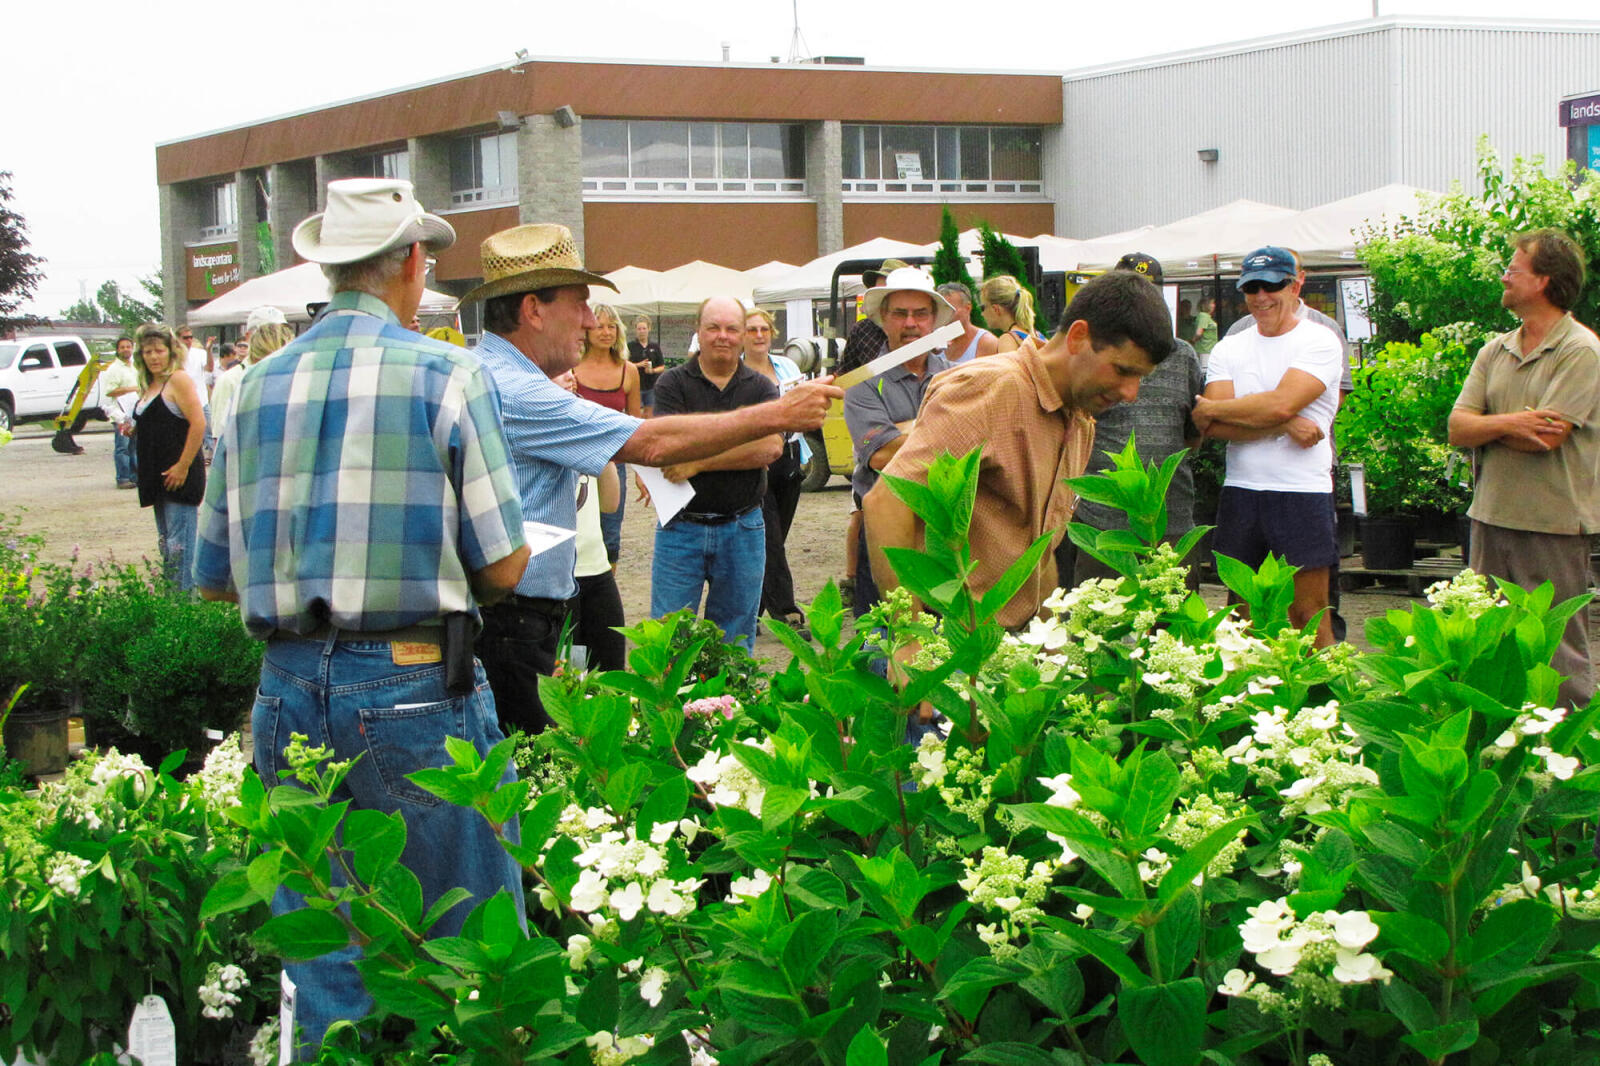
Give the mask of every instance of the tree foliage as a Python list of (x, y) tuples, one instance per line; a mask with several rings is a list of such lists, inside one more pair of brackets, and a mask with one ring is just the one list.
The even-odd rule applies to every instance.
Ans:
[(1019, 250), (1005, 237), (991, 228), (985, 222), (978, 225), (981, 244), (981, 256), (984, 262), (984, 278), (1005, 275), (1011, 276), (1031, 295), (1036, 314), (1043, 307), (1038, 292), (1033, 284), (1026, 264)]
[(959, 229), (947, 204), (942, 210), (939, 250), (936, 252), (932, 266), (932, 275), (936, 286), (955, 281), (964, 284), (973, 297), (971, 315), (972, 322), (980, 328), (986, 328), (976, 298), (977, 284), (968, 270), (966, 260), (961, 254), (959, 246)]
[[(1424, 332), (1465, 323), (1464, 333), (1482, 336), (1511, 329), (1516, 321), (1501, 305), (1500, 274), (1508, 263), (1514, 238), (1522, 232), (1548, 226), (1569, 233), (1585, 252), (1590, 281), (1573, 313), (1591, 329), (1600, 323), (1600, 286), (1592, 282), (1600, 268), (1600, 178), (1586, 169), (1580, 178), (1572, 162), (1554, 174), (1546, 173), (1543, 157), (1515, 158), (1507, 171), (1485, 137), (1478, 145), (1483, 195), (1469, 195), (1457, 184), (1447, 195), (1426, 198), (1418, 213), (1364, 234), (1359, 251), (1373, 279), (1374, 299), (1369, 311), (1380, 342), (1419, 343)], [(1469, 359), (1480, 345), (1473, 343), (1467, 353)]]
[(141, 324), (162, 321), (163, 282), (160, 273), (138, 279), (149, 299), (141, 299), (134, 295), (124, 293), (115, 280), (108, 280), (100, 286), (94, 299), (78, 301), (61, 312), (61, 319), (74, 322), (115, 323), (131, 334)]
[(31, 298), (35, 289), (44, 277), (42, 270), (44, 259), (31, 252), (26, 223), (22, 215), (9, 206), (13, 196), (10, 171), (0, 171), (0, 334), (6, 334), (19, 327), (31, 326), (39, 322), (38, 317), (19, 313), (23, 304)]

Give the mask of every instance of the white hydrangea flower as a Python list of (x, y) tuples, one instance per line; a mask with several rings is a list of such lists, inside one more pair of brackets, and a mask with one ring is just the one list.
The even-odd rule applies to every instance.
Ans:
[(611, 907), (623, 921), (631, 921), (644, 905), (644, 893), (637, 881), (630, 881), (623, 888), (612, 891), (609, 898)]
[(243, 1001), (237, 993), (250, 984), (244, 969), (232, 964), (221, 966), (213, 962), (208, 968), (206, 981), (196, 990), (203, 1005), (202, 1012), (203, 1016), (214, 1019), (227, 1019), (233, 1017), (233, 1007)]
[(1227, 996), (1239, 996), (1249, 991), (1256, 982), (1255, 976), (1241, 969), (1230, 969), (1224, 976), (1223, 982), (1217, 986), (1217, 991), (1221, 994)]
[(1342, 984), (1360, 984), (1375, 981), (1386, 981), (1393, 975), (1374, 954), (1360, 954), (1341, 948), (1336, 951), (1336, 962), (1331, 975)]
[(64, 852), (56, 852), (47, 860), (45, 868), (46, 873), (45, 882), (47, 886), (65, 898), (76, 899), (80, 894), (82, 880), (87, 877), (93, 865), (79, 856)]
[(582, 934), (574, 934), (568, 938), (566, 945), (566, 954), (571, 970), (580, 971), (586, 965), (587, 961), (593, 950), (593, 942), (589, 936)]
[(727, 902), (736, 904), (744, 901), (758, 898), (766, 892), (771, 885), (772, 879), (768, 872), (757, 869), (751, 877), (738, 877), (732, 881)]
[(641, 978), (639, 988), (639, 994), (650, 1006), (655, 1007), (660, 1005), (668, 978), (667, 970), (660, 967), (650, 967)]

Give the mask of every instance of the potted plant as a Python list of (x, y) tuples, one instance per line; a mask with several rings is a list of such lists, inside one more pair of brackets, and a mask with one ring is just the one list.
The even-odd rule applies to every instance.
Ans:
[(1341, 463), (1363, 465), (1368, 517), (1362, 523), (1363, 548), (1369, 569), (1409, 569), (1417, 519), (1423, 514), (1456, 514), (1464, 511), (1471, 495), (1451, 479), (1448, 417), (1471, 363), (1467, 344), (1429, 333), (1416, 345), (1396, 342), (1379, 349), (1355, 375), (1356, 390), (1343, 402), (1335, 427)]

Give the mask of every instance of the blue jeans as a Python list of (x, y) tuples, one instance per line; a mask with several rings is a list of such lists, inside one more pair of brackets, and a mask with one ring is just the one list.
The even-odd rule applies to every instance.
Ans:
[(706, 589), (704, 615), (724, 630), (726, 643), (737, 643), (753, 652), (765, 563), (764, 519), (759, 506), (735, 519), (712, 525), (696, 524), (678, 517), (656, 530), (652, 567), (651, 616), (657, 618), (682, 608), (699, 611), (702, 589)]
[(158, 532), (160, 553), (165, 577), (184, 591), (193, 591), (195, 587), (193, 568), (197, 533), (197, 505), (177, 503), (163, 498), (155, 501), (153, 508)]
[(136, 457), (133, 438), (116, 431), (113, 438), (113, 454), (115, 478), (118, 484), (130, 484), (136, 482), (137, 468)]
[[(307, 735), (309, 744), (331, 747), (337, 760), (360, 757), (333, 799), (352, 802), (352, 807), (402, 813), (408, 837), (401, 860), (421, 881), (424, 910), (453, 886), (465, 887), (474, 897), (447, 912), (430, 931), (433, 936), (456, 936), (470, 910), (502, 889), (512, 894), (518, 916), (524, 913), (521, 874), (481, 815), (438, 798), (407, 781), (406, 774), (451, 763), (443, 742), (451, 736), (467, 739), (483, 754), (503, 738), (482, 666), (476, 668), (476, 689), (470, 696), (451, 696), (446, 690), (442, 663), (396, 667), (387, 641), (336, 641), (331, 640), (277, 640), (268, 643), (252, 717), (255, 767), (269, 788), (278, 784), (286, 766), (281, 754), (294, 732)], [(372, 1005), (354, 965), (360, 950), (353, 946), (309, 962), (284, 965), (296, 987), (295, 1020), (300, 1029), (299, 1056), (309, 1058), (332, 1021), (365, 1017)], [(280, 887), (271, 905), (279, 915), (303, 905), (300, 896)], [(501, 783), (515, 780), (514, 766), (508, 766)], [(516, 823), (509, 824), (508, 835), (516, 840)]]
[(621, 490), (616, 511), (609, 513), (603, 511), (599, 513), (602, 539), (609, 560), (613, 565), (619, 559), (621, 530), (627, 494), (627, 465), (618, 461), (616, 464)]

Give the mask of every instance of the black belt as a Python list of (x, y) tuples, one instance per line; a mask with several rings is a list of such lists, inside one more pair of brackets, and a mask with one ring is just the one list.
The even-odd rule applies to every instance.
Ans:
[(708, 525), (722, 524), (736, 519), (751, 512), (760, 506), (759, 502), (732, 514), (720, 513), (705, 513), (685, 511), (680, 511), (675, 517), (697, 524)]
[(538, 597), (528, 597), (515, 594), (485, 609), (490, 611), (511, 608), (529, 611), (556, 618), (563, 618), (572, 612), (577, 602), (577, 597), (562, 600)]
[(272, 641), (297, 640), (324, 642), (333, 635), (337, 642), (400, 642), (441, 644), (443, 636), (443, 625), (418, 625), (382, 631), (364, 631), (340, 628), (336, 630), (331, 624), (323, 623), (307, 634), (299, 634), (283, 629), (276, 629), (268, 639)]

